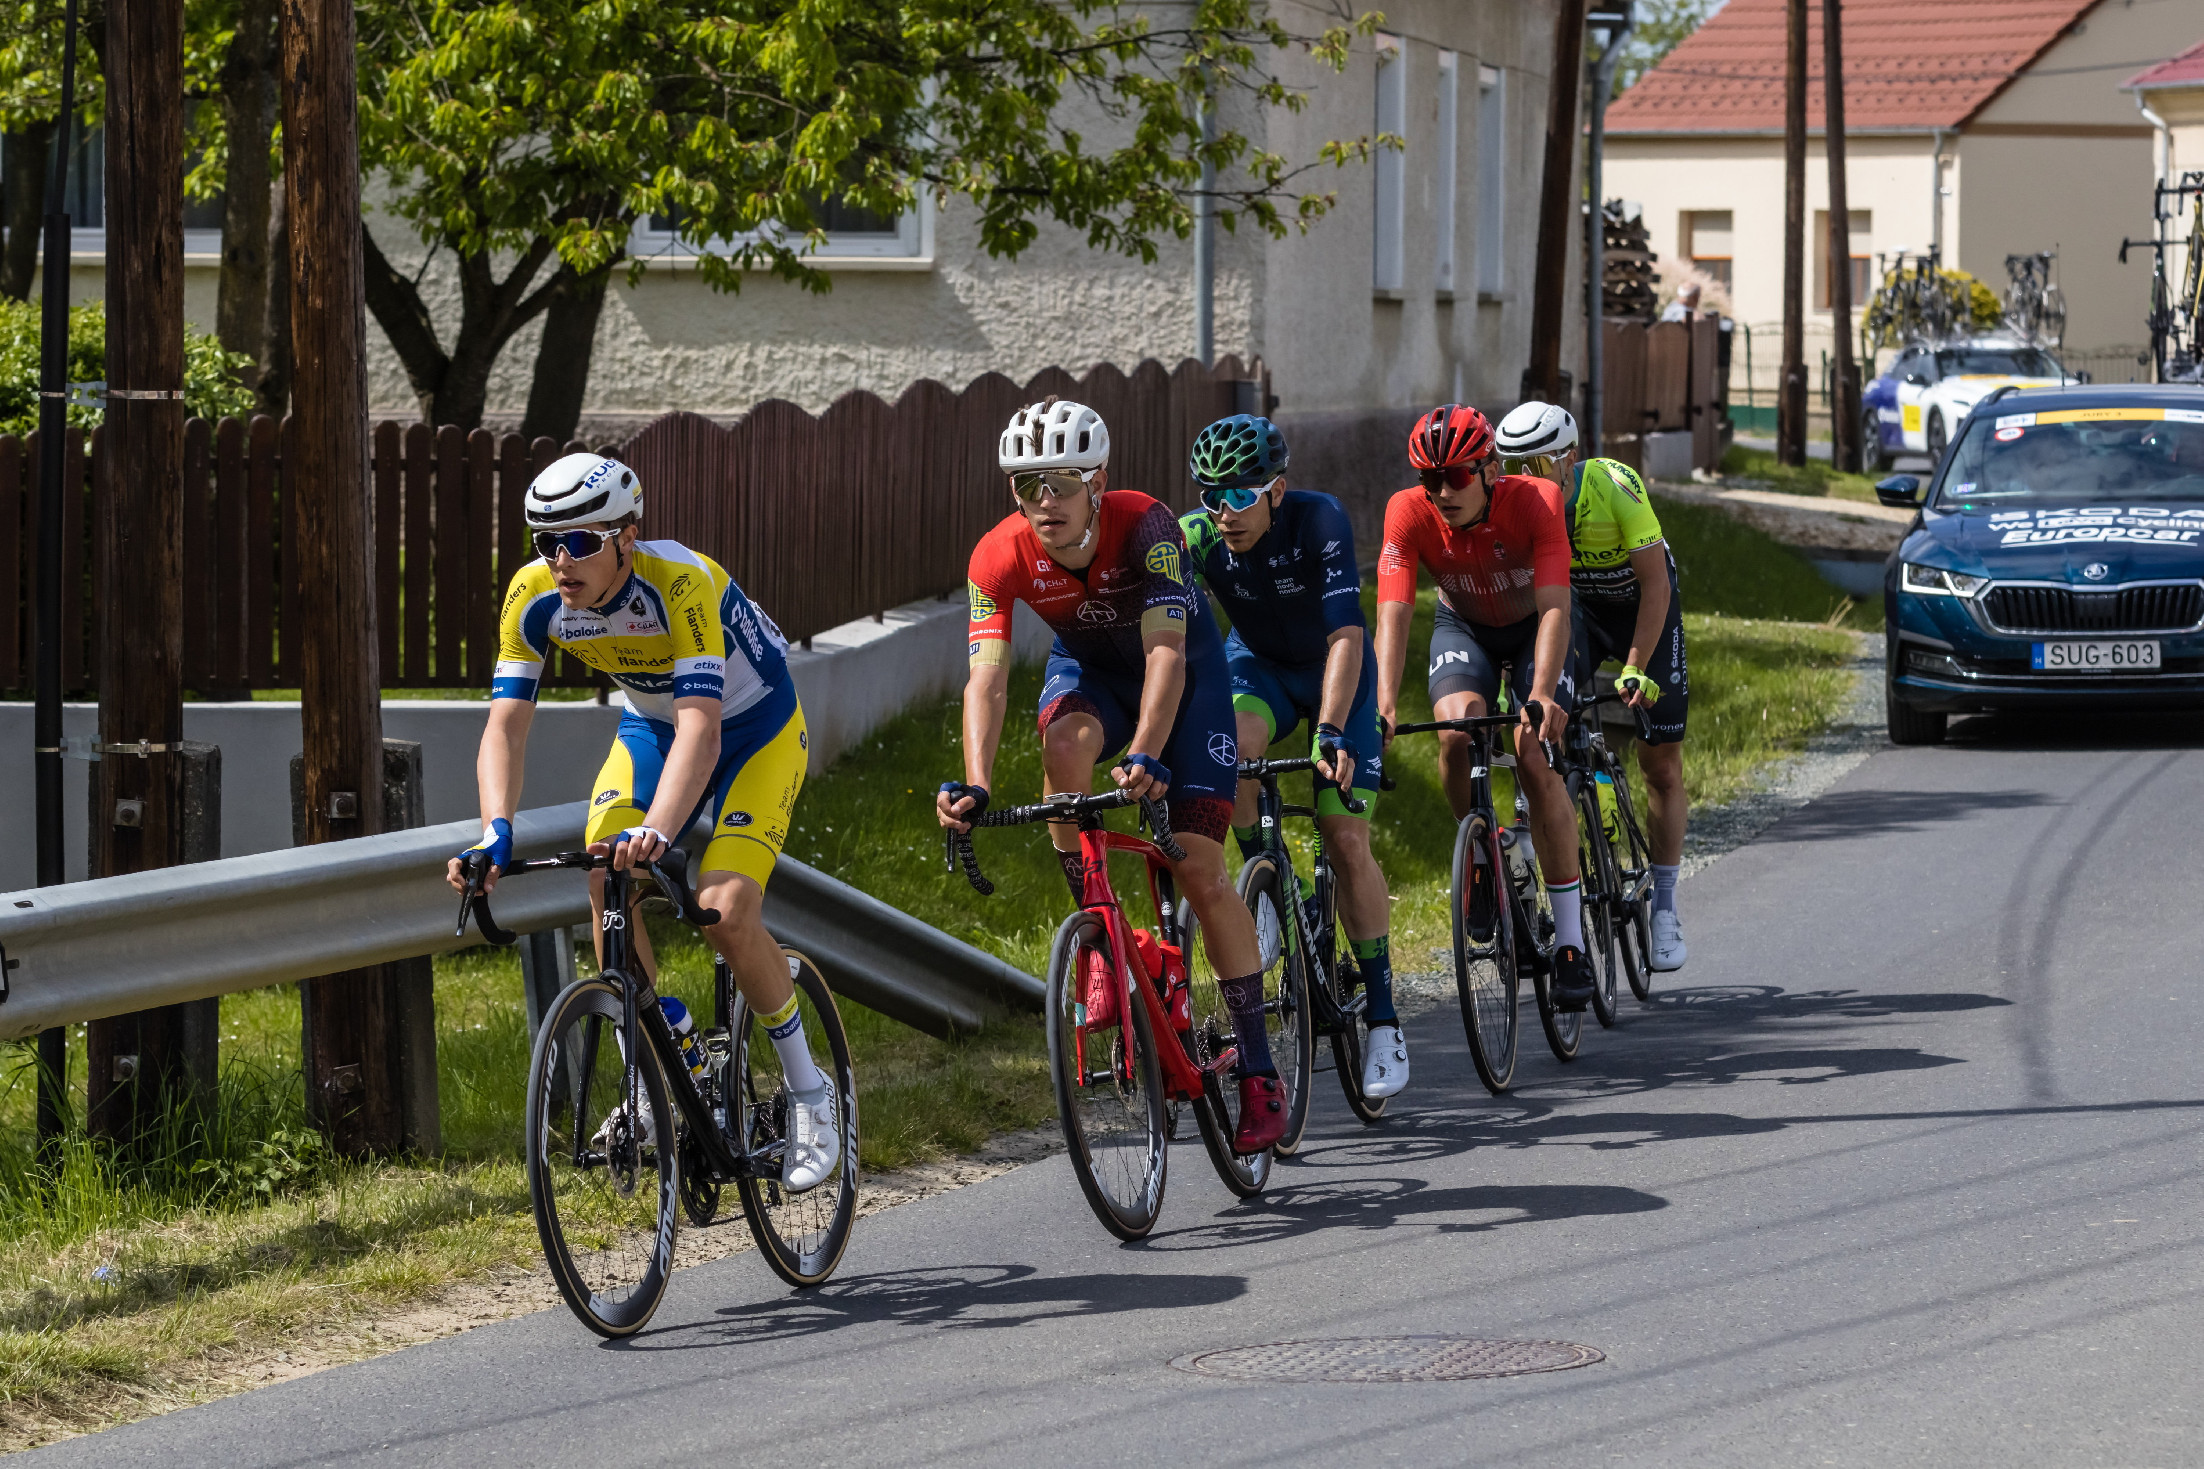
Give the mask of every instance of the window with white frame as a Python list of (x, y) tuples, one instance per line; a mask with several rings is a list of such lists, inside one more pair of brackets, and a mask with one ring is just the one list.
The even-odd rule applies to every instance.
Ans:
[[(1373, 287), (1378, 293), (1400, 293), (1405, 283), (1405, 155), (1401, 149), (1387, 148), (1377, 152), (1374, 162), (1374, 248)], [(1377, 62), (1375, 127), (1377, 132), (1406, 137), (1406, 66), (1400, 37), (1381, 33), (1377, 36), (1376, 57)]]
[(1506, 81), (1501, 69), (1480, 65), (1479, 70), (1477, 191), (1478, 195), (1477, 242), (1477, 288), (1481, 296), (1500, 296), (1505, 290), (1504, 248), (1505, 240)]
[[(918, 261), (931, 258), (933, 246), (931, 201), (922, 194), (914, 209), (895, 217), (886, 216), (840, 200), (812, 202), (812, 213), (826, 233), (826, 243), (810, 255), (812, 260), (863, 259)], [(638, 222), (631, 236), (630, 252), (638, 257), (693, 258), (705, 252), (678, 234), (679, 215), (653, 214)]]
[[(106, 250), (104, 203), (104, 129), (94, 128), (79, 133), (66, 165), (63, 205), (71, 220), (71, 252), (98, 255)], [(219, 192), (207, 200), (184, 199), (183, 218), (186, 255), (220, 255), (224, 202)], [(12, 138), (0, 141), (0, 189), (12, 194), (34, 168), (50, 179), (53, 153), (34, 158)], [(57, 151), (68, 145), (58, 134), (52, 148)]]
[(1436, 186), (1434, 196), (1436, 232), (1435, 249), (1436, 257), (1435, 286), (1442, 295), (1451, 296), (1455, 289), (1456, 243), (1456, 186), (1458, 173), (1459, 87), (1460, 58), (1456, 52), (1441, 50), (1438, 60), (1438, 132), (1435, 151)]

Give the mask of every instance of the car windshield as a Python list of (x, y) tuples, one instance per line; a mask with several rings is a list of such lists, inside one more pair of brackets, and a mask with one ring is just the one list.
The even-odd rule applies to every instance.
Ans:
[(1977, 507), (2058, 507), (2146, 501), (2204, 503), (2204, 410), (2170, 410), (2153, 407), (2113, 407), (1977, 416), (1971, 421), (1940, 482), (1936, 508), (1955, 512)]
[(2064, 376), (2059, 365), (2044, 351), (2034, 348), (1963, 348), (1939, 350), (1935, 356), (1940, 376), (1969, 375), (1988, 375), (2059, 378)]

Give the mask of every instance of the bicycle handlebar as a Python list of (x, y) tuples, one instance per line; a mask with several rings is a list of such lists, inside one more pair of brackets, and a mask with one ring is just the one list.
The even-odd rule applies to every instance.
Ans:
[[(1164, 805), (1149, 796), (1134, 797), (1120, 790), (1096, 795), (1061, 794), (1045, 798), (1042, 802), (979, 813), (970, 823), (972, 827), (1004, 827), (1048, 821), (1069, 820), (1137, 804), (1159, 850), (1172, 862), (1184, 861), (1186, 853), (1173, 837)], [(996, 887), (981, 871), (969, 830), (961, 831), (945, 827), (945, 864), (951, 872), (961, 867), (971, 886), (983, 896), (991, 895)]]
[[(718, 923), (722, 915), (718, 910), (702, 908), (690, 879), (688, 850), (671, 845), (645, 866), (662, 893), (673, 902), (683, 919), (699, 928)], [(501, 946), (513, 946), (519, 936), (495, 923), (483, 884), (488, 870), (487, 853), (471, 852), (460, 858), (466, 881), (454, 937), (463, 937), (470, 915), (485, 941)], [(613, 855), (568, 850), (547, 858), (519, 861), (503, 871), (504, 875), (561, 868), (588, 870), (611, 868)]]
[[(1259, 779), (1269, 776), (1305, 770), (1315, 771), (1317, 762), (1308, 756), (1285, 759), (1241, 760), (1237, 771), (1242, 778)], [(1353, 796), (1349, 790), (1340, 794), (1347, 812), (1358, 815), (1368, 811), (1367, 803)], [(1337, 789), (1336, 782), (1326, 781), (1331, 788)]]

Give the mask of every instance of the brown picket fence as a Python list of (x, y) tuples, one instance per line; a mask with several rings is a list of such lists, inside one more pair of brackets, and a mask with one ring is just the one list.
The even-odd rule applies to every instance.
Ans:
[[(1002, 426), (1018, 405), (1055, 392), (1094, 405), (1112, 430), (1112, 484), (1151, 492), (1182, 509), (1192, 502), (1185, 455), (1202, 424), (1269, 401), (1266, 370), (1228, 356), (1212, 368), (1144, 362), (1130, 374), (1105, 365), (1078, 377), (1050, 368), (1023, 386), (991, 373), (958, 390), (921, 380), (891, 404), (869, 393), (848, 393), (816, 417), (787, 401), (766, 401), (727, 427), (685, 412), (656, 419), (624, 444), (599, 446), (632, 464), (646, 487), (645, 536), (678, 540), (718, 559), (793, 640), (961, 585), (971, 545), (1010, 507), (993, 455)], [(519, 500), (537, 471), (580, 444), (383, 420), (373, 426), (371, 482), (380, 684), (387, 688), (468, 688), (487, 684), (497, 655), (497, 620), (507, 579), (528, 559)], [(183, 533), (184, 677), (188, 692), (214, 698), (298, 686), (298, 645), (282, 631), (299, 625), (296, 532), (284, 450), (290, 423), (264, 417), (186, 421)], [(0, 436), (0, 689), (20, 693), (32, 684), (39, 436)], [(72, 697), (94, 693), (96, 613), (107, 601), (88, 535), (89, 501), (102, 469), (102, 432), (72, 430), (64, 447), (63, 676)], [(597, 677), (571, 660), (554, 659), (547, 682), (586, 687)]]

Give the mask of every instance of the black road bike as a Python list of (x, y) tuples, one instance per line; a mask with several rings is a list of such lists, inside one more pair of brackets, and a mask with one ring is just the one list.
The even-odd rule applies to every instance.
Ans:
[[(525, 1113), (526, 1172), (547, 1263), (563, 1297), (585, 1326), (609, 1339), (633, 1335), (648, 1322), (667, 1289), (680, 1214), (700, 1228), (716, 1218), (723, 1184), (735, 1184), (752, 1234), (771, 1269), (793, 1287), (817, 1286), (831, 1276), (848, 1244), (857, 1204), (857, 1102), (848, 1041), (832, 993), (807, 957), (784, 949), (816, 1064), (837, 1088), (840, 1158), (835, 1171), (813, 1188), (793, 1193), (780, 1181), (791, 1100), (772, 1042), (723, 961), (715, 959), (714, 1024), (698, 1033), (699, 1073), (694, 1075), (659, 1005), (651, 979), (637, 966), (630, 930), (638, 872), (611, 870), (611, 856), (568, 851), (549, 858), (516, 862), (504, 875), (556, 869), (607, 869), (602, 919), (603, 961), (599, 975), (575, 981), (553, 1001), (534, 1040)], [(685, 921), (701, 926), (718, 922), (718, 912), (701, 909), (689, 882), (688, 853), (676, 846), (648, 866), (649, 877)], [(476, 854), (465, 861), (458, 933), (471, 915), (486, 941), (510, 945), (517, 937), (496, 925), (481, 885), (487, 861)]]
[[(1622, 756), (1609, 745), (1596, 713), (1600, 705), (1623, 703), (1622, 694), (1611, 691), (1582, 700), (1568, 730), (1566, 780), (1578, 814), (1588, 953), (1597, 934), (1607, 953), (1594, 961), (1601, 985), (1595, 992), (1594, 1009), (1603, 1027), (1615, 1024), (1614, 972), (1619, 966), (1635, 996), (1643, 1003), (1651, 999), (1651, 857), (1649, 843), (1639, 820)], [(1649, 730), (1644, 710), (1631, 709), (1641, 740)]]
[[(1338, 942), (1336, 877), (1319, 829), (1312, 834), (1313, 860), (1311, 882), (1305, 891), (1284, 839), (1283, 822), (1287, 816), (1316, 820), (1316, 807), (1286, 804), (1279, 788), (1280, 775), (1316, 769), (1313, 758), (1241, 760), (1238, 777), (1258, 781), (1259, 826), (1264, 850), (1243, 865), (1238, 889), (1255, 915), (1267, 967), (1274, 942), (1281, 947), (1285, 963), (1301, 967), (1310, 1008), (1308, 1031), (1330, 1039), (1334, 1067), (1352, 1113), (1366, 1125), (1378, 1123), (1390, 1099), (1365, 1097), (1362, 1088), (1367, 998), (1355, 960)], [(1282, 1139), (1277, 1151), (1290, 1152), (1298, 1145), (1308, 1111), (1306, 1095), (1300, 1097), (1287, 1139)], [(1368, 806), (1350, 794), (1342, 797), (1348, 810), (1358, 815)]]

